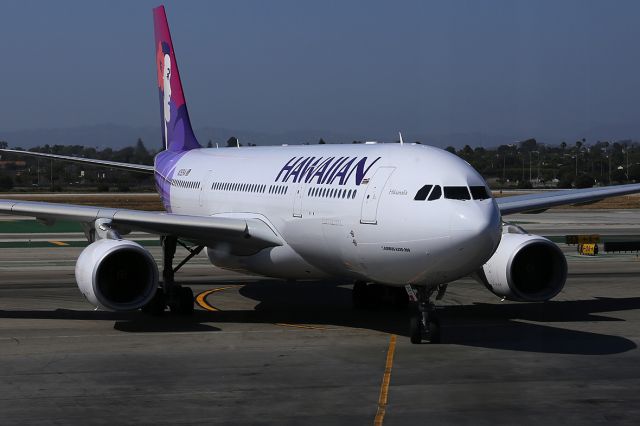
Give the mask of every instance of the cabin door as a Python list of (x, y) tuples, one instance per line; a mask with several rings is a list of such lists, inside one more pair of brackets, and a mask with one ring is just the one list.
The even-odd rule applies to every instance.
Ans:
[(300, 182), (296, 187), (296, 191), (294, 195), (293, 212), (293, 216), (301, 218), (302, 216), (302, 200), (306, 185), (304, 182)]
[(379, 167), (371, 179), (367, 183), (361, 210), (361, 218), (360, 222), (364, 224), (377, 224), (377, 212), (380, 199), (383, 193), (383, 190), (389, 178), (394, 171), (396, 167)]

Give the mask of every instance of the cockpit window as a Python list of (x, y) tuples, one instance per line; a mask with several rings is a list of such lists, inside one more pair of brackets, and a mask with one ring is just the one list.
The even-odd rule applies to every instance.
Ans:
[(485, 186), (470, 186), (469, 189), (470, 187), (471, 194), (474, 200), (482, 200), (490, 198), (490, 196)]
[(449, 199), (464, 200), (469, 200), (471, 199), (468, 188), (465, 186), (452, 186), (448, 187), (444, 187), (444, 192), (445, 198)]
[(420, 189), (419, 189), (414, 198), (414, 200), (421, 201), (425, 201), (432, 187), (432, 185), (425, 185)]
[(440, 198), (442, 194), (442, 191), (440, 186), (438, 185), (436, 185), (433, 189), (431, 193), (428, 198), (428, 201), (436, 200)]

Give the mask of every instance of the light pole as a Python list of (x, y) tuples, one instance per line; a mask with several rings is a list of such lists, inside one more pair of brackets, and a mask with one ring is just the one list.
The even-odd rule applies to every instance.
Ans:
[(532, 154), (535, 153), (538, 155), (537, 160), (538, 160), (537, 169), (538, 176), (537, 180), (539, 181), (539, 171), (540, 155), (539, 151), (535, 150), (536, 151), (530, 151), (529, 154), (530, 158), (529, 173), (529, 180), (531, 183), (532, 177), (532, 171), (531, 173), (532, 165)]

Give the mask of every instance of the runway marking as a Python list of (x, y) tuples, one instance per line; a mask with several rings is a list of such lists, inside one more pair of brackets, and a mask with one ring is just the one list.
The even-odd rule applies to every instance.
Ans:
[(202, 308), (208, 311), (214, 312), (215, 311), (219, 311), (221, 310), (209, 304), (206, 299), (210, 294), (228, 289), (233, 287), (221, 287), (223, 288), (218, 288), (204, 291), (198, 294), (195, 300), (198, 305)]
[(374, 426), (382, 426), (386, 410), (388, 399), (388, 391), (396, 343), (396, 334), (391, 334), (386, 360), (385, 370), (384, 373), (379, 396), (377, 411), (374, 421)]
[[(207, 297), (213, 293), (225, 290), (234, 287), (229, 286), (227, 287), (217, 288), (204, 291), (198, 294), (195, 299), (196, 303), (202, 308), (208, 311), (212, 312), (221, 311), (220, 309), (215, 307), (208, 303)], [(274, 323), (274, 325), (279, 326), (285, 327), (306, 329), (315, 330), (327, 330), (327, 328), (323, 327), (308, 325), (299, 324), (281, 323)]]
[(67, 246), (70, 244), (60, 241), (52, 240), (48, 241), (48, 242), (57, 246)]
[(307, 329), (318, 330), (328, 330), (326, 329), (328, 328), (315, 326), (298, 324), (280, 323), (275, 323), (275, 325), (279, 326), (297, 328)]

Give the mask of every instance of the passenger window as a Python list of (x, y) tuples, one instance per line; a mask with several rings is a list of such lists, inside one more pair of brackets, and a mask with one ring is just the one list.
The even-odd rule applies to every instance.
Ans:
[(433, 185), (424, 185), (423, 187), (418, 190), (413, 200), (422, 201), (426, 200), (429, 193)]
[(485, 186), (470, 186), (470, 188), (471, 194), (474, 200), (482, 200), (490, 198), (490, 197), (487, 190)]
[(444, 187), (444, 195), (446, 199), (465, 200), (469, 200), (471, 199), (468, 188), (465, 186), (452, 186), (450, 187)]
[(428, 198), (428, 201), (436, 200), (441, 198), (442, 192), (441, 187), (438, 185), (436, 185), (433, 189), (431, 193)]

